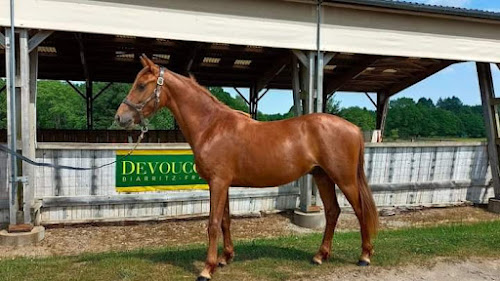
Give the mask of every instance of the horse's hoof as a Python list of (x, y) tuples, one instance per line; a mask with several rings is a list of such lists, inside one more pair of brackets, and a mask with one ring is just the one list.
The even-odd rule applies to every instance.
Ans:
[(322, 264), (322, 260), (320, 259), (315, 258), (313, 257), (311, 261), (312, 264), (315, 265), (320, 265)]
[(200, 276), (195, 280), (198, 281), (208, 281), (211, 279), (201, 276)]
[(370, 265), (370, 262), (365, 261), (363, 260), (359, 260), (357, 264), (358, 266), (365, 267)]
[(225, 267), (226, 265), (227, 267), (227, 262), (225, 261), (219, 261), (218, 266), (221, 268)]

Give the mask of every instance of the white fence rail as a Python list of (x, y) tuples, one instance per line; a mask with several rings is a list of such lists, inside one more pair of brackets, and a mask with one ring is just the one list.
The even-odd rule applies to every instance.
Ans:
[[(485, 144), (480, 143), (403, 143), (399, 144), (368, 144), (365, 153), (365, 170), (378, 207), (393, 206), (414, 206), (453, 205), (465, 202), (487, 203), (488, 198), (493, 197), (493, 191)], [(41, 204), (41, 222), (45, 224), (105, 221), (148, 220), (200, 215), (207, 214), (209, 210), (209, 191), (167, 191), (129, 194), (117, 193), (115, 189), (115, 166), (111, 165), (100, 170), (88, 171), (56, 170), (44, 167), (36, 167), (35, 197)], [(243, 214), (264, 211), (292, 209), (297, 207), (299, 190), (293, 183), (285, 186), (270, 188), (230, 188), (230, 212)], [(40, 143), (36, 153), (36, 160), (42, 162), (85, 167), (96, 166), (113, 161), (115, 157), (115, 149), (123, 149), (123, 147), (108, 145), (103, 146), (88, 144), (48, 144)], [(5, 154), (0, 154), (0, 222), (8, 222), (6, 159)], [(343, 208), (350, 206), (342, 194), (338, 192), (339, 202)], [(163, 146), (147, 146), (146, 149), (161, 149), (174, 147), (162, 145)], [(186, 145), (178, 145), (174, 148), (185, 149)]]

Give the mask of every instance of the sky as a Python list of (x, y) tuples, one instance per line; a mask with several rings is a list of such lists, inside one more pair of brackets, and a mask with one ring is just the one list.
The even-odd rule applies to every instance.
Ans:
[[(481, 103), (475, 63), (463, 63), (455, 64), (445, 69), (392, 97), (392, 98), (409, 97), (417, 100), (422, 97), (431, 98), (435, 102), (440, 98), (455, 96), (459, 97), (465, 105), (476, 105)], [(271, 90), (259, 101), (258, 110), (265, 113), (283, 113), (288, 112), (293, 103), (291, 91), (277, 90)], [(452, 6), (464, 8), (487, 10), (496, 12), (500, 12), (500, 0), (414, 0), (406, 2), (415, 2), (434, 5)], [(364, 94), (339, 92), (335, 94), (335, 100), (339, 101), (341, 107), (359, 106), (374, 110), (374, 106)], [(495, 87), (495, 91), (500, 97), (500, 69), (493, 65), (492, 70)], [(232, 89), (225, 89), (234, 96), (238, 94)], [(243, 94), (248, 98), (248, 90), (241, 89)], [(371, 94), (375, 101), (377, 95)]]

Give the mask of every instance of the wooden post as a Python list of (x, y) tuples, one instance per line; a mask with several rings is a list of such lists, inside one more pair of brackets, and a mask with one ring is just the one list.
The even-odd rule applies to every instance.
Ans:
[(377, 102), (376, 107), (377, 111), (376, 118), (376, 129), (381, 131), (381, 136), (383, 137), (385, 129), (385, 123), (389, 106), (389, 97), (387, 94), (378, 92), (377, 95)]
[(300, 95), (301, 94), (300, 83), (299, 73), (300, 69), (299, 68), (299, 64), (296, 56), (294, 54), (292, 57), (292, 84), (293, 90), (294, 110), (294, 114), (295, 116), (299, 116), (303, 114)]
[[(22, 29), (20, 32), (20, 61), (20, 74), (21, 108), (20, 112), (22, 121), (21, 126), (22, 154), (30, 159), (35, 159), (35, 126), (36, 118), (34, 115), (34, 105), (35, 101), (30, 86), (31, 86), (30, 79), (32, 75), (30, 68), (31, 64), (30, 59), (30, 54), (28, 46), (29, 37), (28, 30)], [(23, 188), (23, 215), (25, 224), (29, 224), (32, 222), (31, 217), (31, 209), (33, 204), (34, 196), (33, 185), (34, 187), (34, 167), (26, 162), (22, 162)]]
[(314, 112), (315, 105), (314, 103), (315, 81), (314, 83), (315, 71), (315, 53), (311, 51), (310, 51), (308, 55), (308, 59), (307, 76), (307, 85), (308, 89), (307, 92), (308, 96), (307, 101), (307, 110), (306, 114), (309, 114)]
[(249, 113), (253, 119), (257, 120), (257, 106), (258, 94), (256, 86), (252, 86), (249, 90)]
[[(316, 76), (315, 74), (316, 79), (315, 84), (316, 104), (315, 113), (323, 113), (323, 103), (324, 99), (323, 92), (323, 82), (324, 72), (323, 74), (324, 67), (323, 58), (324, 52), (318, 52), (314, 55), (316, 55)], [(312, 175), (311, 178), (311, 184), (313, 187), (312, 191), (315, 198), (315, 205), (319, 207), (319, 206), (323, 206), (323, 203), (316, 185), (312, 181)]]
[(323, 112), (323, 103), (324, 99), (323, 92), (323, 74), (324, 76), (323, 69), (324, 69), (323, 58), (324, 52), (320, 52), (316, 55), (318, 55), (316, 62), (316, 92), (315, 90), (316, 96), (316, 112), (320, 113)]
[(93, 127), (93, 92), (92, 87), (93, 81), (88, 78), (87, 77), (86, 84), (86, 99), (87, 119), (87, 129), (92, 131)]
[(489, 63), (476, 63), (482, 100), (483, 113), (488, 142), (488, 154), (494, 188), (495, 198), (500, 199), (500, 183), (499, 150), (498, 145), (500, 140), (499, 131), (499, 120), (496, 102), (491, 102), (498, 100), (495, 96), (491, 68)]

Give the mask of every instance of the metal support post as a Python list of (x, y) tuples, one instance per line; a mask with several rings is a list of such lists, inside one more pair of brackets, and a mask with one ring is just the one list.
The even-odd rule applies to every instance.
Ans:
[[(7, 27), (6, 31), (5, 40), (6, 71), (7, 77), (7, 110), (8, 114), (7, 118), (8, 132), (8, 146), (13, 151), (17, 151), (17, 135), (16, 112), (16, 92), (15, 77), (16, 73), (15, 64), (15, 34), (13, 29)], [(19, 209), (17, 191), (18, 187), (17, 176), (18, 178), (17, 169), (17, 160), (15, 156), (8, 155), (10, 165), (8, 165), (8, 173), (10, 177), (8, 180), (9, 192), (9, 222), (11, 226), (17, 224), (17, 213)]]

